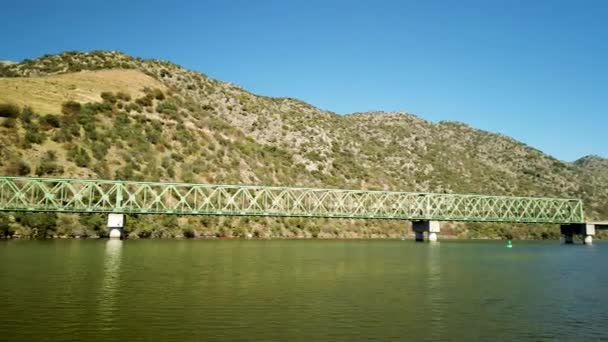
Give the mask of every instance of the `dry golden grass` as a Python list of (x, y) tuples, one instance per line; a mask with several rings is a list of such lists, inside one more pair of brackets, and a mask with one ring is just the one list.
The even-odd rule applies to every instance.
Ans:
[(137, 70), (114, 69), (110, 70), (88, 71), (58, 75), (23, 78), (0, 78), (0, 103), (14, 103), (22, 107), (26, 105), (30, 106), (37, 112), (41, 114), (53, 113), (60, 114), (61, 104), (69, 99), (81, 102), (96, 102), (101, 101), (100, 93), (107, 91), (116, 92), (120, 91), (128, 93), (135, 98), (143, 95), (142, 89), (145, 87), (158, 88), (165, 91), (166, 87), (159, 81)]

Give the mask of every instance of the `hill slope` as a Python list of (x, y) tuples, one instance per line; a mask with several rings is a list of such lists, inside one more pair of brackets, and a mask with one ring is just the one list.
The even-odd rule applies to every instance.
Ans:
[[(233, 85), (217, 81), (167, 62), (133, 58), (117, 52), (71, 52), (0, 67), (0, 103), (16, 103), (21, 108), (18, 117), (4, 119), (0, 140), (0, 173), (200, 182), (236, 183), (467, 193), (576, 197), (585, 200), (587, 213), (592, 218), (608, 217), (608, 171), (603, 162), (585, 161), (565, 163), (505, 136), (477, 130), (460, 123), (448, 122), (432, 123), (406, 113), (360, 113), (342, 116), (321, 110), (296, 99), (258, 96)], [(265, 235), (374, 236), (403, 234), (400, 223), (334, 221), (329, 225), (323, 222), (287, 222), (283, 220), (266, 220), (262, 222), (234, 223), (235, 219), (221, 219), (229, 222), (230, 229)], [(556, 237), (556, 228), (520, 229), (498, 226), (494, 229), (484, 228), (488, 236), (515, 234), (525, 237), (545, 231)], [(475, 225), (459, 228), (451, 233), (468, 236), (487, 235)], [(188, 218), (195, 232), (201, 231), (193, 218)], [(205, 222), (211, 232), (220, 222)]]

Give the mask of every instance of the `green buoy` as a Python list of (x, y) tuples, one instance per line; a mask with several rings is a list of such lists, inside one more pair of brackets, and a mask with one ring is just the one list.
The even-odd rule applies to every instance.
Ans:
[(512, 248), (513, 247), (512, 244), (511, 240), (508, 240), (507, 244), (507, 248)]

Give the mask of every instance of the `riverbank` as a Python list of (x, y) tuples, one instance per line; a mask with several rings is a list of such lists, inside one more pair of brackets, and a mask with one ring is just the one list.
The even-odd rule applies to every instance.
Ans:
[[(126, 239), (149, 238), (217, 238), (223, 236), (227, 238), (296, 239), (389, 239), (412, 238), (411, 223), (407, 221), (388, 220), (323, 219), (301, 218), (237, 217), (205, 216), (149, 215), (127, 215), (124, 233)], [(13, 213), (0, 213), (0, 238), (105, 238), (108, 234), (105, 214)], [(442, 222), (441, 227), (440, 239), (481, 239), (496, 240), (503, 239), (526, 240), (557, 240), (561, 238), (559, 226), (555, 225)], [(598, 232), (599, 239), (608, 237), (607, 232)]]

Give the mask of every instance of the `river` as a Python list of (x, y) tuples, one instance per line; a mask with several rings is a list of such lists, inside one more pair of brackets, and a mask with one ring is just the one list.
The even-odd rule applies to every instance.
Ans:
[(530, 340), (589, 340), (608, 339), (608, 243), (596, 242), (593, 246), (565, 245), (558, 242), (514, 242), (513, 248), (507, 249), (504, 242), (444, 241), (434, 244), (391, 240), (49, 240), (45, 241), (0, 241), (0, 340), (5, 341), (128, 341), (302, 340)]

